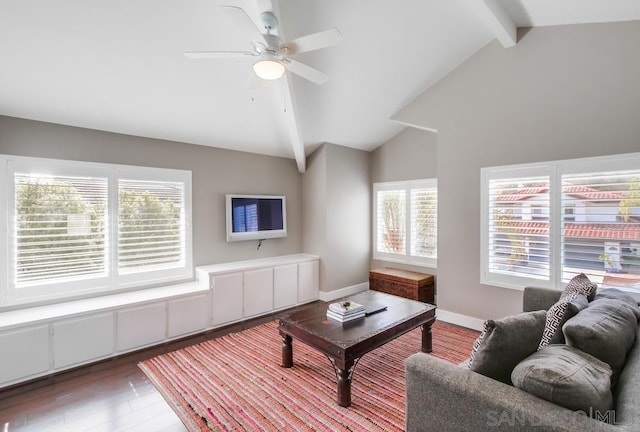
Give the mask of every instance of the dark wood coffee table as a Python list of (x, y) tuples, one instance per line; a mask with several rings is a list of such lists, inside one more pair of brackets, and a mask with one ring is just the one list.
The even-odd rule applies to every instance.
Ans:
[(387, 310), (351, 322), (343, 323), (326, 318), (328, 303), (320, 302), (301, 308), (279, 317), (279, 332), (283, 339), (282, 354), (282, 367), (289, 368), (293, 366), (293, 350), (292, 339), (296, 339), (326, 355), (333, 365), (337, 380), (337, 403), (344, 408), (351, 405), (351, 384), (354, 367), (363, 355), (416, 328), (422, 326), (422, 352), (432, 352), (432, 342), (431, 327), (435, 319), (436, 306), (375, 291), (366, 291), (346, 298), (365, 305), (371, 302), (387, 305)]

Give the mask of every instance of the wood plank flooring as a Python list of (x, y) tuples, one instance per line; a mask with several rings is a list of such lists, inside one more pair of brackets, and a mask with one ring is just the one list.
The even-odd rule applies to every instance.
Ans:
[(106, 432), (122, 431), (131, 432), (145, 431), (181, 432), (186, 430), (176, 415), (137, 366), (139, 361), (167, 352), (254, 326), (275, 319), (276, 313), (212, 331), (203, 334), (91, 365), (0, 391), (0, 432), (26, 431), (49, 432), (73, 431)]

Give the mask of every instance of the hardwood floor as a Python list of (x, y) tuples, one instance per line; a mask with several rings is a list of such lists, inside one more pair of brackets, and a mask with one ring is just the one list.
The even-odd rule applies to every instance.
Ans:
[(108, 432), (119, 431), (154, 431), (171, 432), (186, 431), (180, 420), (137, 366), (139, 361), (167, 352), (254, 326), (275, 319), (276, 313), (212, 331), (203, 334), (84, 367), (50, 377), (35, 380), (31, 382), (0, 391), (0, 432), (25, 431), (45, 432), (72, 431)]

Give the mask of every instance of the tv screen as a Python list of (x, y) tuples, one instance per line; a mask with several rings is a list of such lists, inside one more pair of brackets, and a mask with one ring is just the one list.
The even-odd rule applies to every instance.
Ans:
[(286, 236), (286, 201), (284, 196), (238, 195), (227, 195), (226, 199), (227, 221), (227, 241), (256, 240)]

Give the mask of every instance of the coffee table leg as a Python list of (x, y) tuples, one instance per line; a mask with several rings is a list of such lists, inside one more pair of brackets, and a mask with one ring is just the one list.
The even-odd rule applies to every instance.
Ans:
[(347, 369), (337, 368), (337, 402), (339, 406), (344, 407), (349, 407), (351, 404), (351, 370), (353, 365), (349, 365)]
[(433, 322), (432, 320), (431, 322), (427, 323), (422, 326), (423, 329), (422, 334), (422, 344), (421, 351), (425, 353), (432, 353), (432, 334), (431, 329)]
[(292, 340), (291, 336), (284, 334), (286, 335), (282, 335), (283, 344), (282, 347), (282, 367), (287, 368), (291, 368), (293, 365), (293, 353)]

